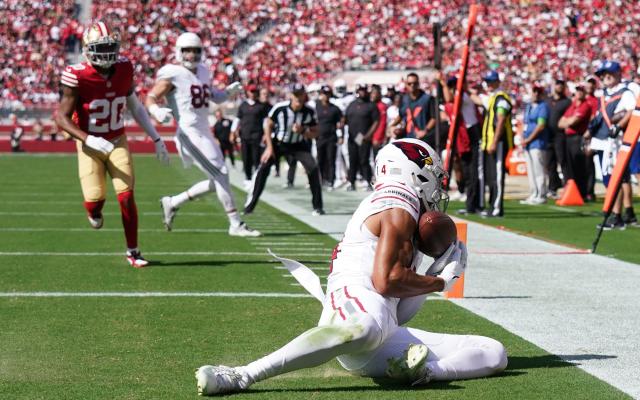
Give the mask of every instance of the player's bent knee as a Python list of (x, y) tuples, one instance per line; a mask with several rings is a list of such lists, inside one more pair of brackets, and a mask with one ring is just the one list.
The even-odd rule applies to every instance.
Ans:
[(374, 319), (367, 314), (363, 314), (347, 319), (344, 323), (327, 326), (335, 330), (338, 336), (343, 343), (352, 343), (357, 347), (357, 351), (367, 351), (375, 348), (382, 342), (382, 330)]
[(506, 369), (508, 363), (508, 359), (507, 352), (504, 346), (498, 341), (494, 339), (490, 338), (486, 338), (486, 348), (488, 349), (487, 354), (488, 368), (492, 369), (494, 372), (498, 372), (502, 371)]

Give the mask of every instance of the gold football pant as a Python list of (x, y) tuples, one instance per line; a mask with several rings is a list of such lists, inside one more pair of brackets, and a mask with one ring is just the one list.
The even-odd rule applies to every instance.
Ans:
[(113, 141), (115, 148), (110, 154), (106, 155), (101, 153), (86, 146), (80, 141), (76, 141), (76, 145), (78, 154), (78, 168), (80, 181), (84, 198), (86, 202), (96, 202), (105, 199), (106, 191), (106, 172), (111, 177), (115, 192), (118, 194), (133, 190), (134, 182), (133, 164), (131, 155), (129, 151), (126, 136), (123, 135)]

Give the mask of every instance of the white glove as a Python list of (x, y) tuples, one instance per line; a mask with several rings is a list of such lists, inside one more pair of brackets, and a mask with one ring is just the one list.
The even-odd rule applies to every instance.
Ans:
[(156, 155), (158, 159), (161, 163), (165, 165), (169, 165), (170, 161), (170, 159), (168, 151), (162, 139), (160, 138), (154, 142)]
[(156, 104), (154, 104), (149, 107), (149, 111), (152, 116), (160, 123), (167, 123), (171, 120), (172, 112), (170, 108), (160, 107)]
[(465, 272), (467, 264), (467, 252), (465, 244), (458, 241), (454, 250), (451, 255), (449, 262), (438, 276), (443, 279), (445, 283), (443, 291), (449, 291), (455, 283), (461, 276)]
[(114, 150), (114, 145), (110, 142), (104, 138), (91, 135), (88, 135), (85, 140), (84, 144), (88, 147), (106, 155), (110, 153)]
[(229, 98), (233, 97), (241, 93), (243, 89), (241, 83), (236, 81), (227, 86), (224, 90), (226, 94)]
[(426, 271), (424, 275), (437, 276), (451, 260), (450, 258), (457, 247), (457, 242), (455, 242), (450, 245), (448, 249), (429, 266)]

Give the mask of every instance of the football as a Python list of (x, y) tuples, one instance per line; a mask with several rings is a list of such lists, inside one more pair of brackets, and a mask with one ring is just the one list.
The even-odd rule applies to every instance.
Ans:
[(424, 254), (430, 257), (436, 258), (443, 254), (451, 244), (455, 242), (457, 238), (457, 230), (455, 224), (451, 218), (444, 213), (437, 211), (428, 211), (421, 216), (419, 221), (415, 239), (416, 247)]

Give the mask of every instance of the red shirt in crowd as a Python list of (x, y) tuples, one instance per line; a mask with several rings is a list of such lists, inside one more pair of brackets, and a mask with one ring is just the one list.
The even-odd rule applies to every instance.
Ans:
[(595, 116), (598, 110), (600, 105), (599, 104), (598, 98), (592, 95), (586, 95), (586, 99), (585, 100), (590, 106), (591, 110), (591, 114), (590, 114), (592, 117)]
[(565, 129), (565, 135), (573, 135), (578, 134), (582, 135), (587, 129), (590, 120), (592, 107), (586, 100), (578, 104), (574, 100), (564, 114), (563, 117), (571, 117), (578, 116), (579, 118), (578, 122), (571, 127)]
[(374, 132), (372, 138), (372, 143), (376, 145), (384, 144), (385, 140), (387, 121), (387, 105), (381, 101), (378, 101), (377, 104), (378, 111), (380, 116), (379, 121), (377, 128)]

